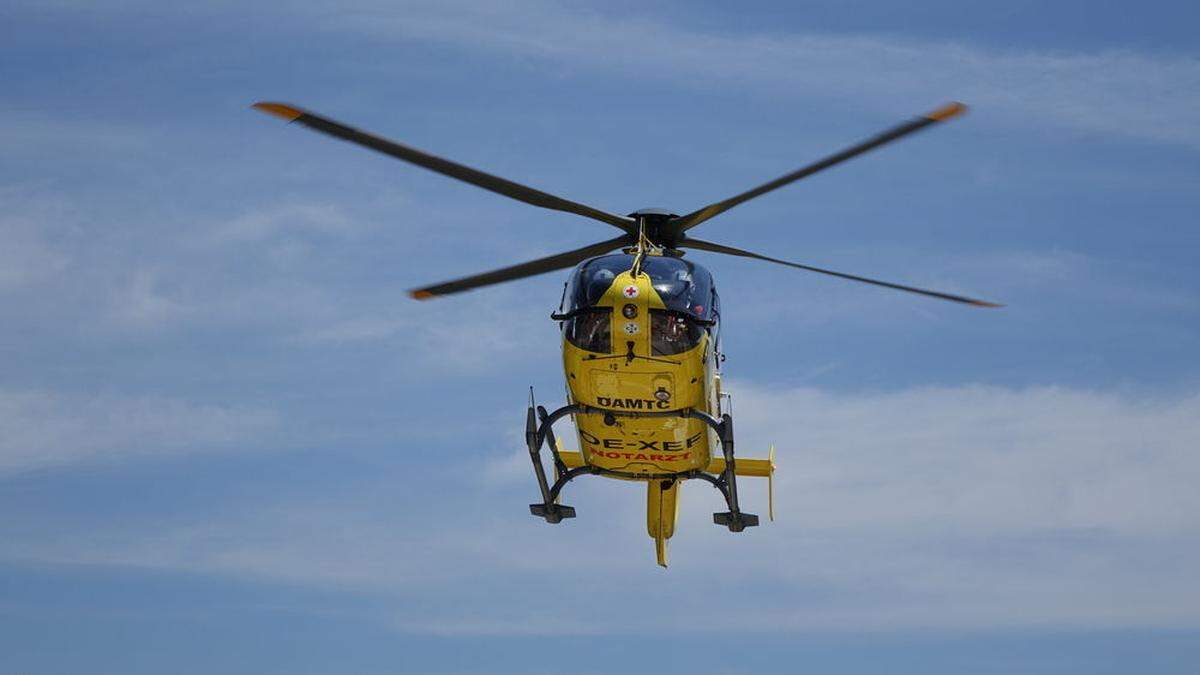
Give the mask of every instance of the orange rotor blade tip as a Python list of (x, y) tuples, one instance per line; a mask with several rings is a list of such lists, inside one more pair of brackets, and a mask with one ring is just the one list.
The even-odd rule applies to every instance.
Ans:
[(952, 102), (941, 107), (926, 115), (926, 118), (936, 121), (943, 121), (959, 115), (967, 111), (967, 107), (965, 104), (958, 102)]
[(427, 290), (414, 290), (409, 292), (410, 297), (414, 299), (420, 300), (424, 300), (429, 299), (435, 297), (435, 294)]
[(303, 111), (285, 104), (269, 102), (256, 102), (252, 107), (266, 113), (274, 115), (289, 121), (293, 121), (303, 115)]

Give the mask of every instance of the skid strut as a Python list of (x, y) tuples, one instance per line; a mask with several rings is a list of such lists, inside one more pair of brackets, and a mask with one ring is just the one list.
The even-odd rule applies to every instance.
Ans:
[[(692, 409), (673, 411), (615, 411), (578, 404), (567, 405), (548, 413), (544, 407), (535, 404), (531, 389), (526, 421), (525, 438), (543, 502), (530, 505), (531, 514), (542, 518), (549, 523), (557, 523), (576, 516), (575, 508), (557, 503), (564, 486), (578, 476), (588, 474), (647, 480), (701, 479), (710, 483), (723, 495), (729, 510), (712, 514), (714, 523), (726, 527), (734, 533), (759, 524), (758, 515), (742, 512), (738, 504), (732, 417), (724, 413), (719, 420), (705, 412)], [(675, 473), (651, 474), (617, 471), (586, 465), (568, 470), (560, 455), (552, 425), (563, 417), (572, 414), (611, 415), (621, 417), (679, 417), (701, 420), (716, 432), (721, 444), (725, 462), (724, 470), (719, 476), (697, 470)], [(550, 484), (541, 460), (540, 448), (548, 442), (555, 469), (555, 482)]]
[(733, 429), (731, 414), (722, 414), (722, 420), (717, 430), (725, 460), (725, 469), (722, 479), (726, 489), (721, 492), (725, 495), (730, 511), (713, 513), (713, 520), (715, 524), (726, 526), (730, 531), (737, 532), (743, 531), (747, 526), (757, 526), (759, 522), (758, 515), (744, 513), (739, 509), (735, 468)]
[[(548, 418), (544, 408), (540, 406), (535, 409), (531, 388), (530, 403), (527, 412), (525, 438), (543, 501), (539, 504), (530, 504), (530, 510), (533, 515), (541, 517), (549, 523), (559, 523), (565, 518), (574, 518), (576, 514), (574, 507), (557, 504), (558, 489), (552, 493), (540, 456), (540, 448), (549, 433), (551, 451), (555, 459), (556, 477), (555, 485), (560, 491), (559, 482), (563, 480), (564, 468), (554, 440), (551, 424), (546, 422)], [(538, 420), (539, 413), (542, 418), (542, 425)]]

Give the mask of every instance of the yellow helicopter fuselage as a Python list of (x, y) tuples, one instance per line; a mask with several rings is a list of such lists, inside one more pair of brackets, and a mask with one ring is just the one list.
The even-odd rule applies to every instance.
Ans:
[(570, 298), (569, 312), (560, 315), (563, 331), (562, 352), (568, 399), (579, 442), (579, 452), (554, 449), (567, 469), (583, 468), (600, 476), (647, 482), (647, 533), (655, 540), (658, 564), (667, 565), (666, 541), (673, 535), (678, 513), (680, 484), (687, 479), (706, 478), (725, 493), (731, 490), (732, 474), (771, 477), (774, 469), (772, 459), (741, 459), (727, 472), (722, 438), (717, 431), (732, 422), (721, 408), (718, 298), (709, 273), (697, 265), (657, 253), (638, 258), (630, 253), (587, 260), (576, 269), (563, 298)]
[(680, 480), (655, 478), (667, 474), (678, 474), (709, 468), (716, 439), (711, 429), (700, 420), (673, 416), (624, 416), (617, 413), (636, 412), (664, 412), (691, 408), (719, 416), (715, 342), (706, 331), (692, 348), (671, 355), (655, 353), (653, 331), (664, 323), (650, 318), (668, 309), (646, 273), (635, 277), (632, 271), (618, 274), (595, 307), (606, 316), (612, 347), (610, 354), (598, 354), (579, 347), (563, 336), (563, 363), (570, 402), (613, 411), (611, 415), (575, 415), (582, 462), (617, 473), (607, 475), (634, 481), (639, 476), (647, 480), (647, 534), (655, 540), (657, 563), (667, 565), (666, 541), (673, 535), (678, 514)]
[[(569, 401), (615, 412), (662, 412), (693, 408), (719, 416), (716, 361), (713, 338), (705, 331), (694, 347), (677, 354), (660, 354), (652, 348), (651, 311), (668, 311), (647, 274), (635, 278), (628, 272), (618, 275), (595, 307), (608, 316), (612, 353), (602, 354), (584, 350), (564, 337), (562, 350)], [(575, 415), (582, 459), (588, 464), (617, 472), (647, 475), (680, 473), (709, 467), (715, 440), (709, 427), (699, 420), (671, 416), (630, 417), (615, 415)]]

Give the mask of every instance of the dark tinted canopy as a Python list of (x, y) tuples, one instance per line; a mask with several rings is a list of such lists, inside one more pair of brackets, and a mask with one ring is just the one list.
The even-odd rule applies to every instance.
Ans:
[[(650, 276), (654, 287), (668, 309), (684, 313), (705, 321), (714, 320), (717, 300), (712, 278), (709, 272), (701, 266), (680, 258), (665, 256), (647, 256), (643, 263), (643, 271)], [(632, 269), (634, 256), (629, 254), (615, 254), (590, 259), (576, 267), (570, 279), (567, 291), (568, 311), (593, 307), (611, 286), (616, 276)]]

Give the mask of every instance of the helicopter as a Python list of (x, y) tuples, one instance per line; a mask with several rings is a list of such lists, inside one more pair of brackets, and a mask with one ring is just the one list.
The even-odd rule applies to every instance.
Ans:
[[(409, 291), (412, 298), (425, 300), (572, 267), (558, 309), (550, 317), (560, 325), (567, 404), (551, 411), (536, 403), (531, 388), (525, 423), (525, 440), (541, 500), (529, 506), (531, 514), (553, 524), (576, 516), (575, 508), (559, 503), (565, 485), (585, 474), (647, 483), (646, 524), (659, 566), (668, 566), (667, 543), (677, 527), (680, 484), (691, 479), (710, 483), (720, 494), (728, 510), (712, 514), (714, 523), (736, 533), (759, 524), (759, 517), (740, 508), (737, 477), (767, 478), (769, 518), (774, 520), (774, 447), (764, 459), (736, 458), (730, 395), (721, 389), (721, 309), (715, 283), (709, 270), (683, 257), (687, 249), (745, 257), (835, 277), (979, 307), (1001, 307), (992, 302), (858, 276), (776, 258), (691, 236), (689, 230), (747, 201), (965, 112), (967, 106), (954, 101), (754, 188), (682, 215), (660, 208), (644, 208), (623, 216), (571, 201), (386, 139), (289, 104), (259, 101), (254, 108), (323, 133), (528, 204), (600, 221), (621, 231), (616, 237), (550, 256)], [(579, 451), (561, 448), (552, 426), (566, 416), (575, 423)], [(540, 452), (546, 446), (555, 477), (551, 482)]]

